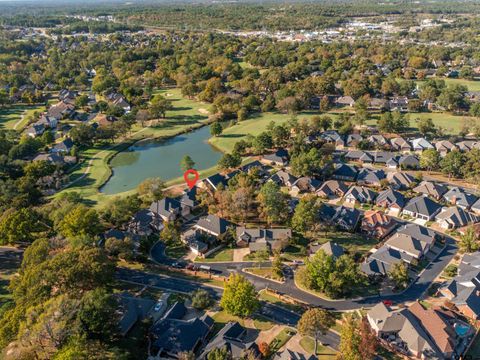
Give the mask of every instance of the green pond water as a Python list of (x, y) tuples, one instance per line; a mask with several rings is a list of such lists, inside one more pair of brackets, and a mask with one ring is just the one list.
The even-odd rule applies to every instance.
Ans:
[(119, 153), (112, 159), (110, 163), (113, 173), (108, 182), (99, 190), (103, 193), (108, 194), (114, 194), (130, 190), (136, 188), (145, 178), (158, 177), (165, 181), (182, 176), (183, 172), (180, 168), (180, 161), (185, 155), (189, 155), (196, 163), (195, 168), (198, 170), (206, 169), (216, 165), (222, 154), (207, 142), (210, 137), (210, 130), (208, 125), (185, 134), (179, 135), (168, 140), (156, 141), (154, 140), (131, 146), (126, 150)]

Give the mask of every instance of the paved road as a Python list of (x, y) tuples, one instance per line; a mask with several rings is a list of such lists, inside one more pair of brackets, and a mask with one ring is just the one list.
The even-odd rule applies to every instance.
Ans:
[[(232, 272), (240, 272), (252, 282), (258, 290), (269, 288), (290, 296), (308, 304), (321, 307), (329, 310), (342, 311), (371, 307), (383, 300), (391, 300), (396, 303), (413, 301), (419, 298), (427, 290), (431, 283), (443, 270), (451, 260), (458, 250), (455, 242), (452, 238), (447, 238), (447, 244), (438, 257), (431, 263), (426, 268), (408, 289), (402, 293), (390, 296), (375, 296), (359, 299), (333, 300), (326, 300), (307, 292), (300, 290), (293, 281), (293, 274), (287, 274), (287, 281), (283, 284), (272, 281), (246, 273), (242, 272), (242, 269), (254, 266), (259, 266), (259, 262), (219, 263), (208, 263), (212, 270), (223, 275), (227, 275)], [(166, 257), (164, 253), (164, 245), (159, 242), (152, 249), (151, 256), (157, 262), (169, 265), (174, 261)], [(260, 265), (268, 266), (268, 262)]]
[[(219, 300), (223, 292), (223, 289), (204, 285), (200, 283), (179, 278), (172, 277), (165, 275), (148, 273), (124, 268), (119, 268), (116, 275), (119, 280), (135, 283), (174, 292), (189, 293), (198, 289), (203, 289), (209, 292), (215, 299)], [(295, 327), (300, 318), (300, 314), (270, 303), (262, 302), (259, 313), (277, 323)], [(334, 332), (330, 331), (319, 339), (323, 344), (337, 350), (340, 342), (339, 335)]]

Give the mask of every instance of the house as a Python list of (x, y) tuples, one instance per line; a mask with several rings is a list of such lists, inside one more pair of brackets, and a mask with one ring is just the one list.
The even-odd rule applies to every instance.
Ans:
[(377, 196), (377, 193), (370, 189), (366, 187), (362, 186), (352, 186), (347, 192), (344, 197), (346, 203), (353, 204), (359, 203), (362, 204), (372, 204)]
[(406, 253), (390, 247), (384, 245), (374, 252), (368, 256), (364, 263), (361, 264), (360, 268), (366, 275), (375, 277), (376, 276), (383, 276), (388, 275), (391, 269), (395, 264), (403, 262), (408, 266), (410, 264), (415, 264), (416, 260), (410, 255)]
[(55, 144), (51, 150), (52, 153), (70, 153), (70, 152), (74, 145), (73, 141), (71, 138), (67, 138), (65, 139), (59, 143)]
[(458, 266), (457, 275), (444, 286), (438, 290), (439, 292), (455, 305), (458, 310), (468, 318), (478, 324), (480, 319), (480, 252), (476, 252), (471, 254), (465, 254)]
[(154, 326), (150, 330), (152, 340), (151, 347), (151, 353), (159, 358), (178, 358), (180, 354), (190, 352), (197, 353), (205, 344), (214, 324), (214, 320), (207, 315), (192, 318), (188, 320), (184, 319), (187, 311), (183, 303), (176, 302)]
[(373, 157), (368, 153), (361, 150), (350, 150), (352, 151), (348, 151), (345, 155), (345, 159), (348, 161), (356, 161), (366, 163), (373, 163)]
[(403, 155), (399, 157), (397, 161), (400, 168), (403, 169), (418, 169), (420, 166), (420, 162), (416, 155)]
[(32, 124), (30, 127), (25, 130), (25, 132), (29, 137), (34, 138), (35, 138), (42, 135), (45, 131), (45, 126), (42, 124)]
[(434, 149), (433, 145), (424, 138), (416, 138), (411, 141), (411, 143), (413, 151), (420, 152), (421, 152), (428, 149)]
[(426, 309), (418, 301), (408, 308), (392, 310), (381, 301), (367, 313), (367, 319), (372, 329), (380, 339), (398, 352), (411, 358), (434, 359), (443, 359), (460, 358), (466, 348), (468, 338), (459, 336), (456, 330), (457, 326), (466, 327), (467, 333), (472, 331), (470, 326), (457, 318), (453, 312), (436, 306)]
[(356, 167), (355, 166), (341, 163), (339, 164), (335, 164), (334, 166), (334, 170), (332, 176), (332, 178), (336, 180), (351, 181), (355, 181), (358, 171)]
[(453, 206), (448, 208), (442, 208), (442, 211), (436, 215), (435, 219), (438, 224), (444, 229), (448, 230), (466, 226), (478, 222), (480, 219), (476, 215), (472, 214), (460, 207), (456, 206)]
[(392, 218), (381, 211), (375, 210), (370, 210), (365, 212), (362, 221), (361, 226), (361, 230), (370, 236), (375, 238), (382, 239), (392, 232), (397, 226), (397, 222)]
[(61, 89), (58, 96), (59, 100), (60, 100), (66, 103), (73, 105), (75, 104), (75, 100), (78, 95), (79, 94), (75, 91), (73, 91), (66, 89)]
[(114, 92), (112, 92), (106, 96), (106, 98), (112, 105), (117, 106), (123, 109), (125, 113), (126, 113), (130, 112), (131, 108), (131, 106), (130, 105), (122, 94)]
[(280, 186), (290, 187), (294, 184), (297, 179), (297, 178), (288, 172), (283, 170), (280, 170), (271, 176), (269, 180), (274, 182), (275, 183)]
[(226, 349), (229, 354), (228, 358), (233, 360), (244, 359), (248, 353), (252, 354), (254, 358), (260, 358), (260, 354), (257, 346), (254, 340), (248, 338), (246, 329), (237, 322), (232, 321), (227, 323), (205, 347), (198, 359), (202, 360), (206, 360), (210, 352), (215, 349)]
[(463, 140), (465, 141), (458, 142), (455, 144), (458, 149), (463, 152), (466, 152), (471, 150), (475, 148), (480, 148), (480, 141), (468, 140)]
[(119, 303), (119, 307), (118, 312), (120, 316), (119, 325), (120, 334), (125, 337), (136, 324), (149, 317), (150, 317), (156, 302), (150, 299), (134, 297), (125, 292), (117, 296)]
[(380, 192), (375, 200), (375, 204), (380, 207), (384, 208), (396, 215), (398, 215), (406, 204), (406, 200), (403, 194), (390, 188)]
[(348, 147), (357, 147), (359, 143), (363, 140), (363, 137), (359, 134), (354, 134), (356, 133), (347, 135), (345, 142), (345, 146)]
[(218, 173), (208, 177), (201, 181), (202, 182), (198, 185), (211, 191), (216, 191), (219, 187), (220, 186), (224, 188), (227, 187), (229, 178)]
[(39, 125), (41, 124), (44, 125), (45, 128), (48, 128), (53, 129), (57, 127), (58, 123), (58, 119), (55, 118), (44, 114), (40, 116), (40, 119), (35, 123)]
[(288, 164), (289, 157), (288, 152), (286, 149), (277, 149), (273, 154), (269, 154), (265, 155), (262, 157), (262, 161), (272, 165), (285, 166)]
[(390, 139), (391, 148), (393, 151), (402, 152), (407, 152), (411, 151), (411, 146), (406, 140), (401, 137), (398, 137)]
[(190, 210), (190, 214), (193, 209), (194, 209), (199, 206), (200, 203), (197, 198), (197, 187), (195, 186), (188, 190), (189, 191), (184, 191), (184, 192), (178, 199), (178, 200), (182, 206), (182, 208), (187, 206)]
[(148, 209), (142, 209), (135, 213), (132, 217), (128, 225), (129, 231), (137, 235), (145, 236), (152, 235), (153, 231), (160, 232), (164, 227), (163, 222), (160, 217), (156, 216)]
[(384, 136), (379, 134), (375, 134), (368, 137), (367, 140), (370, 143), (376, 148), (382, 148), (387, 145), (388, 145), (388, 142)]
[(273, 358), (273, 360), (316, 360), (317, 358), (313, 355), (305, 355), (301, 353), (288, 349), (286, 349), (278, 354), (277, 352)]
[(385, 99), (377, 98), (371, 98), (368, 105), (368, 109), (371, 110), (379, 110), (381, 111), (387, 109), (388, 105), (387, 101)]
[(355, 100), (350, 96), (341, 96), (336, 99), (335, 102), (336, 105), (341, 107), (346, 106), (353, 107), (355, 104)]
[(370, 154), (372, 157), (373, 155), (373, 162), (379, 164), (387, 164), (390, 160), (396, 156), (393, 153), (385, 151), (375, 151)]
[(59, 154), (54, 153), (52, 154), (40, 153), (31, 161), (45, 161), (49, 162), (53, 164), (61, 165), (65, 164), (65, 161), (63, 156)]
[(236, 245), (239, 247), (249, 247), (251, 252), (260, 251), (268, 251), (270, 252), (276, 250), (280, 251), (287, 245), (289, 240), (291, 239), (292, 233), (291, 229), (285, 228), (266, 229), (258, 228), (247, 229), (246, 227), (236, 227)]
[(344, 139), (337, 131), (333, 130), (327, 130), (320, 134), (320, 139), (327, 143), (331, 143), (335, 144), (336, 148), (343, 148), (345, 145), (345, 141)]
[(75, 112), (75, 106), (62, 101), (50, 107), (47, 111), (46, 115), (49, 117), (54, 118), (58, 121), (63, 120), (61, 119), (69, 118), (73, 116)]
[(198, 229), (204, 232), (212, 235), (217, 237), (223, 234), (230, 228), (234, 225), (226, 220), (215, 215), (209, 214), (210, 215), (201, 217), (198, 221), (194, 226), (194, 228)]
[(359, 172), (357, 176), (357, 183), (360, 185), (364, 185), (381, 186), (381, 180), (385, 179), (386, 176), (384, 171), (382, 170), (373, 170), (365, 168), (362, 168)]
[(470, 209), (473, 204), (479, 199), (472, 194), (465, 191), (463, 188), (453, 187), (447, 192), (442, 197), (448, 202), (461, 208), (465, 210)]
[(398, 190), (403, 189), (401, 190), (409, 189), (412, 185), (416, 183), (416, 182), (415, 178), (407, 173), (403, 172), (389, 172), (386, 177), (391, 186), (395, 189)]
[(471, 211), (473, 211), (475, 213), (480, 215), (480, 199), (476, 201), (471, 207)]
[(454, 144), (447, 140), (440, 140), (435, 143), (435, 148), (439, 154), (443, 157), (449, 152), (457, 149), (457, 148)]
[(425, 195), (420, 195), (410, 200), (404, 208), (402, 213), (411, 217), (428, 221), (431, 221), (441, 210), (442, 206)]
[(343, 197), (348, 190), (348, 187), (344, 182), (335, 180), (329, 180), (325, 182), (324, 182), (316, 192), (316, 193), (319, 197), (331, 199)]
[(114, 125), (118, 120), (115, 116), (102, 114), (100, 114), (95, 117), (95, 120), (100, 128), (108, 128)]
[(409, 101), (407, 97), (403, 96), (397, 96), (390, 100), (389, 101), (388, 106), (391, 112), (392, 111), (407, 112), (408, 110), (408, 103)]
[(410, 256), (410, 257), (418, 260), (428, 253), (435, 244), (439, 240), (439, 236), (433, 231), (425, 227), (414, 224), (408, 224), (401, 227), (386, 241), (385, 246), (399, 251)]
[(304, 193), (311, 193), (316, 192), (316, 190), (320, 187), (321, 183), (320, 181), (314, 178), (306, 176), (307, 177), (300, 177), (292, 184), (291, 191), (297, 194)]
[(413, 189), (414, 192), (423, 194), (431, 197), (435, 199), (440, 200), (444, 194), (449, 190), (446, 186), (437, 183), (426, 181), (422, 181), (418, 186)]
[(209, 235), (198, 229), (191, 228), (181, 234), (180, 238), (183, 243), (186, 244), (192, 253), (197, 256), (203, 257), (205, 253), (207, 253), (209, 249), (209, 245), (214, 243), (213, 239), (210, 238)]
[(341, 256), (345, 254), (345, 249), (341, 246), (336, 243), (329, 241), (325, 243), (320, 245), (321, 244), (315, 244), (311, 246), (310, 247), (310, 256), (312, 256), (321, 250), (325, 252), (326, 255), (331, 256), (335, 259), (337, 259)]
[(190, 208), (182, 205), (178, 200), (168, 197), (166, 197), (160, 200), (154, 202), (150, 206), (150, 211), (157, 216), (159, 216), (162, 220), (167, 221), (174, 221), (181, 216), (187, 216), (190, 212)]
[(319, 216), (320, 220), (331, 225), (334, 225), (342, 229), (349, 231), (354, 231), (357, 227), (361, 217), (360, 211), (354, 208), (349, 208), (342, 206), (335, 207), (333, 206), (323, 204), (319, 211)]

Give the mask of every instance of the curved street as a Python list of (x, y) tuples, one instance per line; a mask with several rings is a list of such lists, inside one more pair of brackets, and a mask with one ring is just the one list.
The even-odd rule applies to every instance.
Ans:
[[(296, 286), (293, 280), (293, 273), (287, 274), (285, 283), (280, 283), (256, 276), (250, 274), (242, 271), (243, 269), (261, 264), (268, 266), (269, 262), (260, 263), (258, 262), (232, 262), (218, 263), (212, 262), (202, 264), (208, 265), (214, 273), (221, 274), (227, 276), (232, 272), (240, 272), (254, 284), (257, 290), (268, 288), (274, 290), (308, 304), (321, 307), (333, 311), (345, 311), (369, 307), (374, 305), (383, 300), (390, 300), (396, 303), (400, 303), (414, 301), (422, 296), (436, 277), (441, 274), (443, 270), (452, 259), (458, 250), (455, 241), (447, 236), (445, 247), (436, 259), (431, 262), (419, 275), (413, 283), (406, 290), (401, 293), (389, 296), (381, 296), (381, 295), (355, 299), (333, 300), (324, 299), (300, 289)], [(152, 247), (151, 256), (155, 262), (166, 265), (171, 265), (176, 261), (165, 256), (165, 247), (162, 242), (158, 242)], [(164, 281), (159, 279), (162, 284)]]

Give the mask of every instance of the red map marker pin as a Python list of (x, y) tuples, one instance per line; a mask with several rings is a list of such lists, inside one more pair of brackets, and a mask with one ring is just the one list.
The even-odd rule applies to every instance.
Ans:
[(198, 172), (194, 169), (190, 169), (184, 172), (184, 178), (189, 188), (192, 189), (195, 185), (199, 178), (199, 176)]

